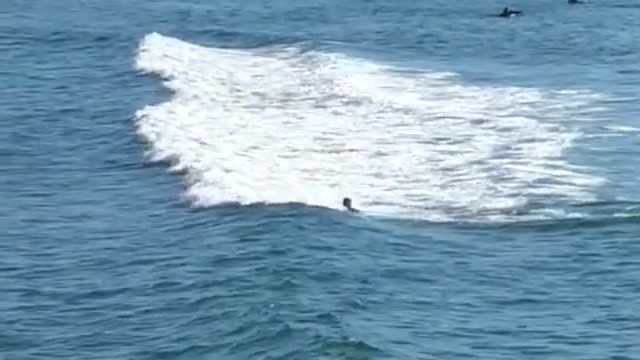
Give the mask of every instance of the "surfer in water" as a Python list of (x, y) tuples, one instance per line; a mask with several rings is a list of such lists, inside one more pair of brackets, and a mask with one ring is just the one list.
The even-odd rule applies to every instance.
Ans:
[(501, 17), (509, 17), (513, 15), (519, 15), (523, 13), (521, 11), (513, 10), (508, 7), (506, 7), (502, 10), (504, 11), (498, 16)]
[(568, 4), (582, 4), (585, 2), (578, 0), (568, 0)]
[(347, 198), (344, 198), (342, 203), (344, 207), (348, 210), (352, 212), (357, 213), (360, 211), (352, 207), (352, 201), (350, 198), (346, 197)]

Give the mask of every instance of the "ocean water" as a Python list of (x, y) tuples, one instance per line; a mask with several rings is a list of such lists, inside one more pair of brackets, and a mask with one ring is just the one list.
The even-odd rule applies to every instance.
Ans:
[[(3, 0), (0, 4), (0, 120), (0, 359), (616, 359), (640, 359), (640, 42), (640, 6), (633, 0), (590, 1), (573, 7), (562, 1), (392, 1), (373, 0), (245, 1)], [(506, 4), (523, 11), (525, 15), (506, 19), (495, 16)], [(344, 196), (352, 197), (360, 214), (347, 213), (339, 207)]]

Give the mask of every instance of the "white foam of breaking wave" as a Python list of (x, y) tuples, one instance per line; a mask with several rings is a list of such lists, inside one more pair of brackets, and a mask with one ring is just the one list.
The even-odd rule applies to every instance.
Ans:
[(629, 126), (625, 126), (611, 125), (609, 126), (603, 126), (602, 128), (609, 131), (619, 133), (640, 132), (640, 128)]
[(173, 160), (175, 169), (186, 171), (189, 186), (186, 194), (195, 204), (207, 206), (227, 202), (297, 202), (339, 208), (344, 195), (352, 197), (356, 205), (371, 212), (438, 220), (455, 219), (503, 219), (532, 201), (592, 201), (594, 188), (602, 181), (586, 169), (569, 163), (564, 154), (578, 135), (561, 126), (564, 119), (575, 120), (589, 106), (591, 95), (577, 92), (554, 93), (530, 88), (471, 86), (448, 74), (408, 71), (342, 55), (281, 49), (266, 51), (230, 50), (203, 47), (154, 33), (146, 36), (139, 45), (136, 64), (141, 71), (161, 75), (174, 94), (169, 101), (138, 110), (136, 122), (139, 134), (150, 143), (153, 160)]

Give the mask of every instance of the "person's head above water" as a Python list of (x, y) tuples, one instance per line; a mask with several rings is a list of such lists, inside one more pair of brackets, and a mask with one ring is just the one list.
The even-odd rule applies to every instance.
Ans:
[(350, 198), (346, 197), (344, 197), (342, 202), (343, 206), (347, 209), (352, 212), (358, 212), (358, 210), (352, 207), (352, 201)]

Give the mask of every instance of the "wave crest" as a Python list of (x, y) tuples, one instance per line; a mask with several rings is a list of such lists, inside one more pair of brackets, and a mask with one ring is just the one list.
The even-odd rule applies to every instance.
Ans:
[(139, 45), (135, 66), (142, 71), (159, 75), (174, 93), (169, 101), (141, 109), (137, 114), (138, 133), (150, 143), (153, 160), (173, 160), (173, 169), (186, 171), (189, 187), (186, 194), (195, 204), (207, 206), (225, 202), (297, 202), (339, 208), (343, 196), (353, 197), (356, 205), (374, 213), (416, 217), (432, 220), (465, 219), (500, 219), (515, 216), (531, 202), (552, 203), (596, 200), (592, 192), (603, 180), (588, 173), (589, 169), (570, 164), (564, 154), (578, 135), (561, 125), (563, 120), (577, 118), (592, 102), (591, 94), (570, 91), (553, 92), (530, 88), (473, 86), (464, 83), (452, 74), (409, 71), (337, 54), (281, 48), (270, 51), (231, 50), (203, 47), (154, 33), (146, 36)]

